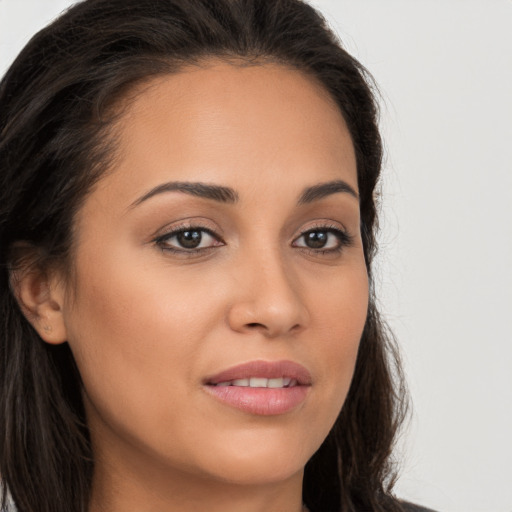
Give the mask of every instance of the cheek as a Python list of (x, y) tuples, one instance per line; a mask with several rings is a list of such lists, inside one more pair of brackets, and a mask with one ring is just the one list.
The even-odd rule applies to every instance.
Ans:
[[(144, 424), (151, 415), (162, 415), (193, 389), (189, 370), (200, 356), (202, 343), (211, 327), (213, 313), (205, 301), (208, 296), (199, 286), (187, 286), (165, 273), (156, 274), (151, 267), (115, 255), (112, 259), (102, 258), (101, 265), (81, 265), (77, 281), (75, 305), (67, 317), (68, 339), (82, 377), (86, 394), (90, 402), (106, 423), (120, 427), (130, 418), (143, 432), (151, 427)], [(202, 322), (197, 321), (198, 316), (202, 318)]]
[[(154, 350), (165, 350), (170, 347), (179, 348), (181, 338), (185, 336), (192, 341), (208, 327), (208, 318), (207, 313), (211, 310), (205, 300), (209, 297), (199, 282), (180, 282), (179, 274), (155, 269), (134, 258), (130, 260), (114, 254), (111, 258), (104, 257), (99, 261), (99, 265), (82, 265), (77, 287), (77, 298), (74, 305), (68, 330), (72, 339), (76, 340), (77, 349), (95, 346), (102, 351), (115, 351), (118, 357), (127, 357), (134, 356), (143, 358)], [(198, 314), (204, 319), (204, 323), (197, 323)], [(194, 344), (188, 343), (187, 347), (193, 350)]]
[(318, 279), (316, 286), (310, 285), (311, 289), (315, 290), (314, 295), (310, 301), (315, 326), (322, 334), (322, 338), (327, 339), (331, 350), (342, 352), (350, 347), (357, 347), (366, 321), (369, 296), (368, 279), (364, 261), (362, 258), (335, 273), (327, 276), (323, 279)]
[(318, 346), (314, 348), (313, 357), (318, 359), (324, 370), (321, 380), (322, 386), (326, 391), (326, 401), (324, 405), (329, 412), (331, 422), (334, 422), (342, 407), (349, 389), (355, 367), (360, 340), (366, 320), (369, 296), (367, 274), (364, 264), (353, 266), (349, 272), (340, 272), (339, 278), (330, 280), (329, 286), (325, 286), (323, 293), (318, 293), (314, 300), (316, 305), (313, 319), (318, 335)]

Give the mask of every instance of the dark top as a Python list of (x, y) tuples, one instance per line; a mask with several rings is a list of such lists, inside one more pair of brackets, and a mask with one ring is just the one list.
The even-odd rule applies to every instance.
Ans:
[[(423, 507), (409, 502), (402, 502), (404, 501), (400, 502), (403, 512), (437, 512), (433, 510), (432, 509)], [(358, 511), (361, 512), (371, 512), (365, 509), (365, 510)], [(304, 509), (309, 511), (312, 509)]]

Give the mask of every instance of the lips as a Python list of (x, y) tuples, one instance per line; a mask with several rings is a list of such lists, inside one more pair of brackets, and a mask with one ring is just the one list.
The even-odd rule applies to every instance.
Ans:
[(233, 367), (205, 379), (206, 385), (217, 385), (228, 382), (231, 383), (238, 380), (251, 379), (266, 379), (270, 380), (279, 379), (289, 379), (288, 386), (291, 381), (295, 381), (296, 385), (307, 386), (311, 385), (311, 376), (308, 370), (303, 366), (297, 363), (290, 361), (278, 361), (274, 362), (262, 361), (252, 361), (247, 363)]
[(308, 370), (301, 365), (290, 361), (279, 361), (275, 362), (261, 361), (254, 361), (233, 367), (205, 379), (204, 388), (209, 394), (224, 404), (250, 414), (261, 415), (278, 415), (287, 413), (298, 407), (305, 400), (311, 385), (311, 376)]

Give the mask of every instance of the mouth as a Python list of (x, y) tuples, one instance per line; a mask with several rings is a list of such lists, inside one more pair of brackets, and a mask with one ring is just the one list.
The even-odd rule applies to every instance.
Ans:
[(295, 409), (304, 402), (312, 383), (311, 375), (305, 367), (292, 361), (254, 361), (230, 368), (205, 379), (203, 383), (205, 390), (212, 396), (224, 404), (250, 414), (261, 415), (278, 415), (287, 413)]
[(256, 360), (229, 368), (215, 375), (206, 378), (204, 382), (206, 385), (217, 386), (231, 386), (276, 388), (289, 387), (299, 385), (306, 386), (311, 385), (311, 374), (305, 367), (297, 363), (285, 360), (279, 361), (270, 361)]
[(298, 385), (298, 380), (287, 377), (270, 378), (258, 377), (250, 377), (248, 378), (240, 378), (229, 381), (225, 381), (217, 383), (212, 383), (208, 385), (224, 387), (229, 386), (235, 386), (257, 388), (272, 388), (272, 389), (293, 387)]

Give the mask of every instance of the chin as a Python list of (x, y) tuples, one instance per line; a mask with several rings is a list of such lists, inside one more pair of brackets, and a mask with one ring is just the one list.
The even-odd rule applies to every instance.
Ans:
[(250, 461), (245, 460), (235, 461), (232, 460), (223, 465), (215, 469), (215, 477), (219, 480), (229, 484), (259, 486), (270, 485), (280, 483), (291, 479), (303, 474), (304, 466), (306, 461), (293, 464), (291, 460), (287, 460), (280, 454), (274, 454), (271, 460), (262, 460), (254, 459)]
[(244, 485), (265, 485), (284, 481), (302, 474), (305, 465), (317, 448), (321, 440), (304, 439), (304, 436), (298, 437), (285, 433), (270, 435), (265, 432), (260, 432), (256, 429), (251, 439), (232, 439), (224, 444), (217, 450), (210, 448), (207, 458), (203, 460), (203, 467), (209, 467), (209, 474), (215, 474), (216, 478), (222, 481)]

